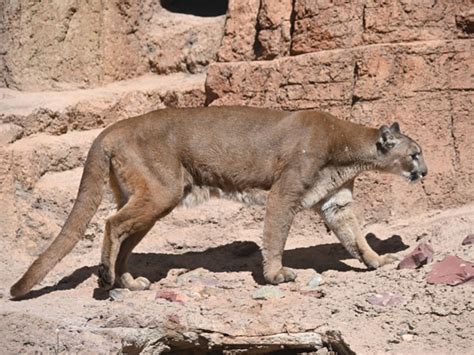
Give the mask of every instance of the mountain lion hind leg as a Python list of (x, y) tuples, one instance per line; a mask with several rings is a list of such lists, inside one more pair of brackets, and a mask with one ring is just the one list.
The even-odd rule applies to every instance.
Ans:
[(323, 217), (325, 222), (334, 233), (346, 249), (351, 255), (364, 263), (368, 267), (374, 269), (398, 260), (397, 257), (391, 254), (380, 256), (372, 249), (363, 235), (356, 217), (353, 211), (352, 206), (353, 199), (352, 195), (353, 181), (342, 188), (321, 203), (320, 208), (320, 212)]
[(119, 287), (126, 288), (133, 291), (140, 290), (148, 289), (150, 286), (150, 281), (144, 277), (140, 277), (134, 278), (128, 270), (128, 261), (129, 257), (133, 250), (140, 242), (145, 236), (152, 227), (151, 225), (150, 228), (136, 233), (131, 235), (122, 242), (120, 249), (119, 254), (117, 258), (116, 265), (116, 283)]
[(101, 263), (99, 267), (99, 286), (109, 289), (116, 285), (133, 290), (141, 290), (149, 288), (150, 282), (144, 277), (133, 278), (127, 269), (128, 259), (131, 252), (153, 226), (157, 220), (169, 213), (179, 202), (183, 194), (181, 169), (176, 162), (157, 163), (156, 166), (147, 166), (126, 156), (112, 158), (112, 166), (116, 184), (114, 190), (118, 190), (124, 195), (129, 196), (127, 201), (119, 211), (107, 220), (102, 250)]

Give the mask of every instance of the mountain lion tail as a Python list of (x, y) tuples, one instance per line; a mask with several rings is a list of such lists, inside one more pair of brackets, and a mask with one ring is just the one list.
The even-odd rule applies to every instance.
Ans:
[(19, 281), (12, 286), (10, 292), (12, 297), (16, 298), (24, 295), (28, 292), (47, 275), (48, 272), (68, 254), (82, 237), (84, 234), (88, 224), (97, 210), (101, 202), (103, 194), (104, 186), (107, 180), (109, 172), (110, 160), (103, 147), (100, 139), (96, 139), (92, 145), (87, 157), (77, 197), (71, 212), (59, 234), (49, 247), (36, 259)]

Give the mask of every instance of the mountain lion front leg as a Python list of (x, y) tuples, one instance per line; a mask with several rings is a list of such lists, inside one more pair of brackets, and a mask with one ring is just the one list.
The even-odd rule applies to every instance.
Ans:
[(353, 201), (352, 194), (352, 190), (353, 182), (342, 188), (330, 197), (324, 200), (320, 207), (320, 212), (326, 223), (335, 234), (346, 249), (351, 255), (364, 263), (368, 267), (374, 269), (397, 260), (397, 258), (391, 254), (380, 256), (372, 249), (363, 235), (356, 217), (353, 211), (352, 206)]
[(296, 213), (296, 204), (293, 198), (287, 192), (283, 192), (280, 187), (273, 187), (268, 196), (264, 226), (262, 254), (263, 258), (263, 271), (266, 281), (272, 284), (277, 284), (285, 282), (293, 281), (297, 278), (295, 272), (288, 268), (282, 266), (282, 258), (285, 245), (292, 222)]

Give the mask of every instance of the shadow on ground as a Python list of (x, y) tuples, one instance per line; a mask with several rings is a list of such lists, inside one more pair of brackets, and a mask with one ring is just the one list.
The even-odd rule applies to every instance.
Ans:
[(47, 286), (37, 290), (33, 290), (24, 296), (13, 300), (17, 301), (36, 298), (55, 291), (66, 290), (75, 288), (90, 277), (93, 273), (97, 275), (98, 266), (85, 266), (75, 270), (72, 274), (71, 274), (61, 279), (56, 285), (52, 286)]
[[(257, 244), (253, 242), (234, 242), (229, 244), (199, 252), (190, 252), (182, 254), (138, 253), (131, 255), (129, 262), (132, 274), (144, 276), (152, 282), (157, 282), (166, 276), (171, 269), (181, 268), (188, 269), (204, 268), (212, 272), (233, 272), (250, 271), (258, 284), (265, 284), (262, 269), (262, 257)], [(331, 243), (303, 248), (299, 248), (285, 251), (283, 264), (291, 268), (300, 269), (312, 268), (319, 273), (329, 270), (367, 272), (366, 268), (353, 268), (342, 261), (353, 257), (338, 243)], [(85, 266), (76, 270), (71, 274), (59, 281), (57, 285), (45, 287), (31, 292), (21, 299), (36, 298), (54, 291), (72, 289), (76, 287), (92, 275), (97, 273), (97, 266)], [(395, 253), (407, 249), (408, 245), (404, 244), (400, 236), (396, 235), (382, 241), (372, 234), (368, 234), (367, 239), (369, 243), (378, 254)], [(95, 288), (93, 297), (97, 299), (108, 299), (108, 292)]]
[[(167, 254), (145, 253), (133, 254), (130, 258), (130, 272), (147, 277), (152, 282), (157, 282), (166, 276), (170, 269), (181, 268), (190, 269), (203, 268), (213, 272), (229, 272), (250, 271), (258, 284), (265, 284), (262, 271), (262, 257), (257, 244), (253, 242), (234, 242), (226, 245), (208, 249), (202, 252), (190, 252), (182, 254)], [(300, 269), (312, 268), (319, 273), (329, 270), (346, 271), (368, 271), (364, 268), (354, 268), (341, 261), (352, 258), (340, 243), (332, 243), (284, 251), (283, 264), (291, 268)], [(408, 248), (398, 235), (393, 235), (390, 239), (380, 240), (374, 234), (370, 234), (366, 237), (370, 245), (380, 254), (395, 253)]]

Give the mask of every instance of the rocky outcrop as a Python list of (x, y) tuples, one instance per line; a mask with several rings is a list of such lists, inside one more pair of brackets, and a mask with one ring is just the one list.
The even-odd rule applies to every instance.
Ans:
[(84, 2), (55, 0), (51, 2), (1, 2), (0, 7), (0, 86), (23, 90), (67, 90), (81, 88), (87, 88), (136, 77), (147, 73), (200, 72), (214, 59), (222, 37), (225, 16), (202, 18), (167, 11), (161, 6), (159, 1), (125, 2), (118, 0), (99, 2)]

